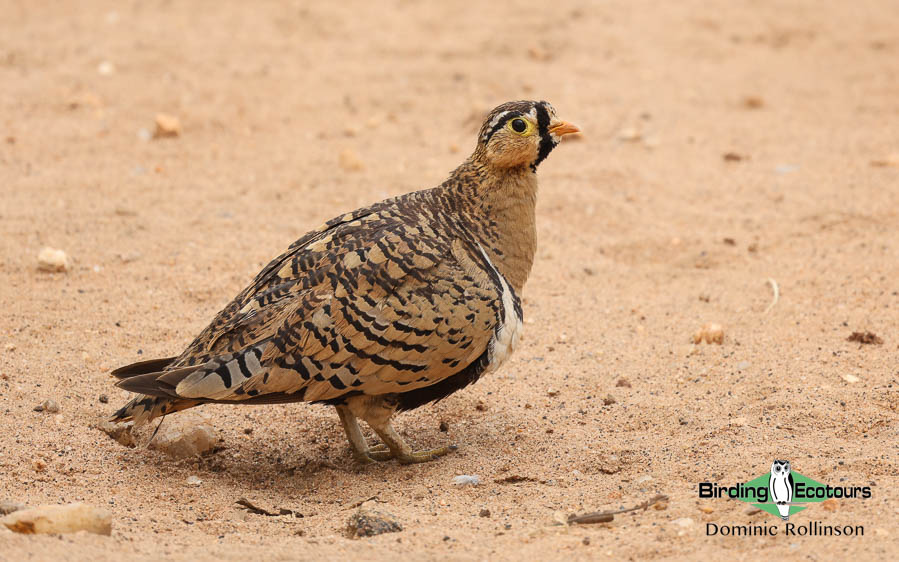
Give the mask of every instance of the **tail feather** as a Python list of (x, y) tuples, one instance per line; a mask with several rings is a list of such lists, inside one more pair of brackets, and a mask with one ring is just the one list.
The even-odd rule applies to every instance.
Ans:
[(201, 404), (202, 400), (184, 399), (177, 395), (175, 388), (178, 382), (199, 367), (190, 367), (168, 371), (164, 370), (176, 359), (172, 358), (153, 359), (132, 364), (112, 371), (112, 375), (120, 379), (115, 386), (140, 394), (113, 414), (111, 421), (116, 422), (134, 421), (135, 425), (141, 425), (157, 417), (189, 408)]
[(140, 425), (157, 417), (205, 403), (273, 404), (303, 401), (306, 387), (293, 392), (288, 392), (272, 389), (261, 394), (255, 389), (244, 391), (242, 384), (266, 373), (266, 369), (261, 365), (261, 358), (266, 342), (262, 342), (247, 349), (214, 358), (201, 365), (177, 368), (170, 368), (173, 358), (151, 360), (133, 364), (113, 371), (113, 375), (121, 379), (116, 383), (117, 387), (139, 394), (113, 414), (112, 422), (134, 421), (135, 425)]
[(111, 374), (117, 378), (122, 379), (145, 374), (164, 371), (176, 358), (177, 357), (169, 357), (142, 361), (121, 367), (112, 371)]
[(115, 384), (120, 388), (133, 392), (158, 397), (166, 397), (179, 398), (176, 389), (179, 382), (195, 371), (203, 367), (193, 366), (169, 371), (130, 375)]
[(202, 401), (164, 397), (159, 397), (140, 395), (133, 399), (113, 414), (111, 421), (116, 423), (121, 422), (133, 421), (136, 427), (142, 425), (157, 417), (193, 407), (202, 403)]

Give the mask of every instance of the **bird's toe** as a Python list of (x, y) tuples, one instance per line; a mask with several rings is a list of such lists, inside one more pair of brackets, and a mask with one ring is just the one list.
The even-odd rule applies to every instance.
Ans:
[(459, 448), (455, 445), (450, 445), (442, 447), (428, 450), (418, 451), (408, 454), (398, 455), (397, 458), (400, 464), (410, 464), (427, 462), (435, 460)]

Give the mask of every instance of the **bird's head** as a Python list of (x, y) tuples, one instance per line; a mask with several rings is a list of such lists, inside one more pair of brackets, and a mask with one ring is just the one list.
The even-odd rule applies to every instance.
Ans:
[(490, 165), (500, 168), (508, 168), (528, 166), (535, 172), (537, 167), (559, 143), (563, 135), (579, 132), (579, 128), (558, 118), (552, 105), (545, 101), (515, 101), (502, 104), (491, 111), (480, 129), (476, 153)]

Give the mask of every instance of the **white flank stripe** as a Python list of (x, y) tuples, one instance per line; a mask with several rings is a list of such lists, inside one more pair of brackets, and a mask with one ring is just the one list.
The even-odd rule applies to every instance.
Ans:
[(500, 280), (501, 297), (503, 306), (503, 316), (500, 320), (500, 324), (488, 346), (488, 357), (489, 365), (486, 372), (491, 372), (499, 368), (512, 353), (520, 337), (522, 328), (522, 319), (515, 310), (513, 292), (504, 277), (496, 268), (479, 242), (478, 247), (489, 266)]

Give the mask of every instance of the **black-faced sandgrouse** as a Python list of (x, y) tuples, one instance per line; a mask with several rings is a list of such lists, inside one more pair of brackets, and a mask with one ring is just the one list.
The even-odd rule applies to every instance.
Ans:
[[(536, 249), (535, 210), (538, 166), (566, 134), (578, 132), (578, 128), (559, 119), (548, 102), (514, 101), (493, 109), (481, 127), (474, 153), (439, 186), (392, 198), (338, 217), (300, 238), (259, 273), (252, 283), (227, 305), (178, 357), (139, 362), (113, 371), (120, 387), (140, 394), (115, 413), (113, 420), (140, 423), (205, 403), (266, 404), (305, 401), (335, 406), (357, 460), (365, 462), (395, 458), (402, 463), (425, 462), (448, 453), (450, 446), (414, 453), (391, 425), (392, 414), (442, 399), (499, 367), (511, 353), (521, 332), (522, 312), (519, 297), (531, 269)], [(356, 418), (366, 421), (384, 443), (369, 448)]]

